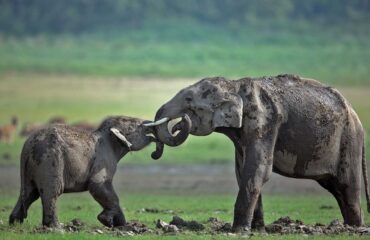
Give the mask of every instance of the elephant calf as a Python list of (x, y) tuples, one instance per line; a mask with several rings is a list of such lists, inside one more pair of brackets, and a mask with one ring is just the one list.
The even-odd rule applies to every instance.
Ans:
[(54, 227), (59, 226), (56, 211), (56, 203), (58, 196), (63, 193), (89, 191), (96, 201), (103, 207), (103, 211), (98, 215), (98, 220), (107, 227), (125, 225), (125, 217), (119, 205), (119, 199), (112, 186), (112, 181), (118, 161), (128, 152), (140, 150), (152, 142), (156, 142), (157, 146), (156, 152), (152, 154), (152, 158), (159, 158), (163, 150), (163, 144), (155, 140), (152, 127), (146, 125), (144, 120), (120, 116), (107, 118), (95, 131), (89, 132), (61, 124), (53, 125), (35, 132), (28, 138), (23, 147), (21, 155), (21, 189), (18, 201), (9, 218), (9, 225), (16, 221), (22, 223), (27, 216), (27, 211), (31, 204), (40, 197), (42, 202), (43, 210), (43, 225)]

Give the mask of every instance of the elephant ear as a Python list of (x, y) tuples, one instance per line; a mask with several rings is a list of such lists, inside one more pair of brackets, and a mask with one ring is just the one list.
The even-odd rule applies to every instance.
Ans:
[(130, 149), (132, 145), (132, 143), (130, 143), (127, 139), (118, 129), (114, 128), (110, 128), (110, 131), (119, 139)]
[(222, 127), (228, 127), (239, 128), (242, 126), (243, 104), (242, 98), (239, 95), (230, 93), (226, 93), (225, 95), (218, 105), (213, 115), (213, 128)]

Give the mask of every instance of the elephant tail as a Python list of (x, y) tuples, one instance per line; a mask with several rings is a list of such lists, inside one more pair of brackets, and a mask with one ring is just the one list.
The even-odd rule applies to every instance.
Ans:
[(370, 212), (370, 202), (369, 185), (368, 181), (367, 164), (365, 154), (365, 142), (363, 143), (362, 154), (362, 165), (363, 177), (365, 189), (365, 193), (367, 202), (367, 210), (369, 214)]

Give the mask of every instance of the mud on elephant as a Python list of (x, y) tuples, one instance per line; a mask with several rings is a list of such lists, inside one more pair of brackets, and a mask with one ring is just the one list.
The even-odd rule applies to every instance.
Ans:
[[(233, 228), (237, 232), (253, 228), (263, 228), (264, 224), (261, 191), (262, 186), (269, 178), (272, 171), (288, 177), (314, 179), (323, 187), (333, 194), (337, 201), (346, 224), (355, 225), (362, 225), (363, 221), (360, 204), (361, 175), (364, 179), (367, 201), (369, 207), (369, 197), (364, 145), (364, 131), (360, 121), (352, 107), (336, 89), (322, 85), (317, 81), (292, 75), (281, 75), (274, 77), (248, 78), (231, 81), (218, 77), (204, 79), (180, 91), (157, 111), (155, 118), (156, 134), (160, 141), (170, 146), (177, 146), (184, 142), (189, 134), (204, 136), (214, 132), (222, 133), (231, 139), (235, 147), (235, 169), (239, 190), (235, 204)], [(169, 121), (176, 118), (183, 118), (174, 126), (168, 125)]]
[(140, 119), (121, 116), (108, 118), (93, 132), (71, 127), (61, 124), (52, 125), (34, 132), (26, 141), (23, 147), (21, 155), (21, 189), (18, 201), (9, 218), (9, 223), (22, 222), (27, 216), (27, 211), (31, 204), (40, 197), (42, 202), (43, 212), (43, 225), (54, 227), (59, 225), (56, 212), (56, 200), (63, 193), (89, 191), (96, 201), (103, 207), (103, 211), (98, 215), (98, 220), (106, 226), (120, 226), (126, 223), (124, 215), (119, 205), (119, 199), (113, 188), (112, 182), (118, 161), (130, 151), (139, 151), (153, 141), (157, 143), (157, 150), (152, 154), (153, 158), (159, 158), (163, 150), (163, 144), (157, 141), (153, 134), (153, 128), (143, 125), (149, 122)]

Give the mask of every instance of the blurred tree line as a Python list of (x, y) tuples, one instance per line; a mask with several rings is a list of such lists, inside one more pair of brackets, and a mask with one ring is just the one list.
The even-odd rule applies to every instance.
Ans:
[(216, 24), (236, 28), (250, 26), (285, 24), (293, 22), (299, 22), (311, 24), (318, 24), (324, 26), (341, 24), (355, 26), (370, 23), (370, 0), (281, 0), (277, 1), (271, 0), (65, 0), (61, 1), (55, 0), (0, 0), (0, 32), (19, 35), (26, 35), (42, 33), (77, 33), (110, 29), (137, 28), (145, 24), (153, 22), (169, 21), (174, 18), (183, 19), (190, 19), (203, 24)]

